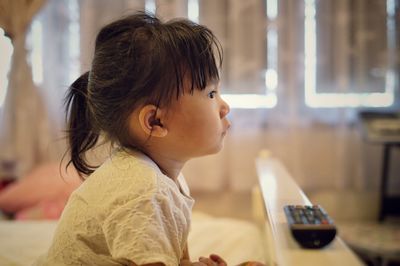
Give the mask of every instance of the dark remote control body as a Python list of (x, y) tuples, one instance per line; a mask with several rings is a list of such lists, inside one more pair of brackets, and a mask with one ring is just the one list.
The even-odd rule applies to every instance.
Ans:
[(335, 237), (337, 230), (333, 221), (322, 207), (318, 205), (286, 205), (284, 208), (289, 227), (294, 238), (302, 247), (309, 248), (322, 248), (331, 242)]

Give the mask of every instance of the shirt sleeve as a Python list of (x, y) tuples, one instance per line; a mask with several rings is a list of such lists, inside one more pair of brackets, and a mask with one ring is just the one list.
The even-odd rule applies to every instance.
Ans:
[(117, 207), (105, 221), (103, 225), (103, 230), (110, 253), (114, 259), (131, 261), (138, 265), (150, 263), (161, 262), (167, 266), (172, 265), (178, 265), (184, 248), (184, 238), (182, 230), (184, 227), (185, 218), (180, 209), (173, 205), (167, 196), (156, 192), (154, 195), (142, 196), (136, 200), (127, 202)]

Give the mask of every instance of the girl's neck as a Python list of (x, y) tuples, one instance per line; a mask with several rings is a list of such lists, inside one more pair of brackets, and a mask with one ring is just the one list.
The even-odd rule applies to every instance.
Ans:
[(164, 174), (175, 181), (177, 181), (177, 179), (180, 174), (185, 163), (185, 161), (182, 161), (178, 160), (165, 156), (161, 153), (156, 153), (146, 152), (146, 155), (150, 157), (158, 166), (163, 173)]

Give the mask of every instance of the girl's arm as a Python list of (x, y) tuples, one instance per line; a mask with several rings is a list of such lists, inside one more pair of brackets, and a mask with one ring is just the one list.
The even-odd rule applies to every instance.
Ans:
[(190, 260), (189, 252), (188, 247), (188, 245), (187, 242), (183, 252), (183, 255), (180, 261), (180, 266), (192, 265), (192, 264)]

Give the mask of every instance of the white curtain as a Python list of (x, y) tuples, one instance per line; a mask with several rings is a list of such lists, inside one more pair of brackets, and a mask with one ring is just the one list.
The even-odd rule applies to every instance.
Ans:
[[(11, 40), (13, 47), (13, 53), (11, 59), (11, 65), (8, 77), (9, 80), (4, 105), (1, 109), (0, 142), (1, 147), (0, 154), (1, 167), (0, 171), (5, 171), (15, 177), (19, 177), (31, 169), (34, 165), (47, 159), (47, 141), (50, 135), (46, 111), (43, 107), (43, 101), (38, 88), (33, 84), (31, 68), (27, 63), (26, 34), (32, 19), (34, 15), (38, 12), (45, 2), (42, 0), (22, 1), (18, 0), (0, 1), (0, 26)], [(14, 169), (2, 169), (5, 168), (10, 168), (12, 164)]]

